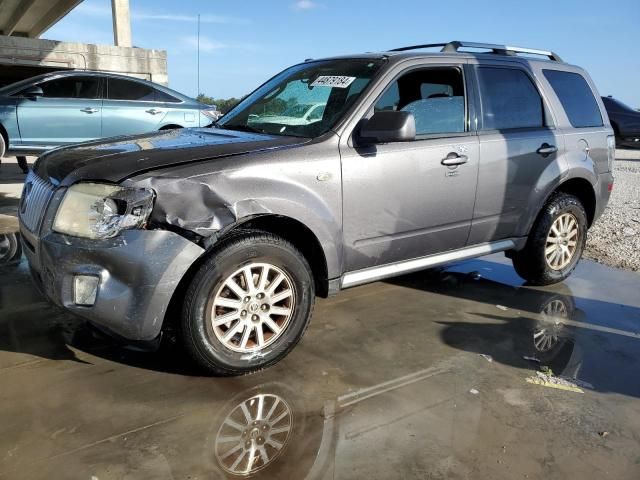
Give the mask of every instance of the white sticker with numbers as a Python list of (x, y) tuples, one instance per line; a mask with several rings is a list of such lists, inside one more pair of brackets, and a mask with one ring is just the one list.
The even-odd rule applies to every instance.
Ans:
[(356, 79), (356, 77), (344, 76), (319, 76), (311, 85), (312, 87), (321, 86), (327, 87), (346, 88)]

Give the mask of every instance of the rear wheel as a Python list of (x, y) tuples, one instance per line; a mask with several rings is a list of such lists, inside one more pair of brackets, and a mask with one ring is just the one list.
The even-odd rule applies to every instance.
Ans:
[(579, 261), (585, 246), (587, 230), (587, 217), (583, 206), (577, 197), (564, 193), (557, 193), (549, 200), (538, 217), (530, 233), (524, 249), (513, 254), (512, 258), (516, 273), (533, 285), (546, 285), (560, 282), (567, 278), (574, 269)]
[(277, 236), (261, 232), (253, 232), (232, 237), (218, 248), (200, 268), (188, 288), (182, 315), (182, 336), (188, 351), (196, 362), (210, 372), (220, 375), (237, 375), (249, 373), (275, 364), (287, 355), (299, 341), (308, 326), (315, 297), (314, 284), (310, 268), (305, 258), (292, 244)]

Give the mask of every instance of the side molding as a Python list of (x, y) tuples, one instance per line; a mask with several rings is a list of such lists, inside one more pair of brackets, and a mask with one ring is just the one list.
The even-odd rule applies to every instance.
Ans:
[(500, 241), (478, 245), (434, 255), (412, 259), (390, 264), (360, 270), (346, 273), (342, 276), (341, 288), (347, 288), (375, 281), (448, 263), (477, 257), (514, 248), (516, 244), (514, 240), (502, 240)]

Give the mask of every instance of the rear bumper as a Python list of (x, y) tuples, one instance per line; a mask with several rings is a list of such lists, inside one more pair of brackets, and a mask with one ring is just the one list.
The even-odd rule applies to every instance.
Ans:
[[(160, 230), (130, 230), (111, 240), (97, 242), (51, 233), (40, 239), (21, 227), (24, 253), (31, 267), (32, 275), (39, 288), (52, 302), (108, 331), (128, 340), (137, 341), (151, 341), (159, 335), (172, 296), (188, 269), (203, 252), (202, 248), (174, 233)], [(75, 275), (91, 275), (99, 278), (96, 300), (92, 306), (77, 305), (74, 301), (74, 279)]]

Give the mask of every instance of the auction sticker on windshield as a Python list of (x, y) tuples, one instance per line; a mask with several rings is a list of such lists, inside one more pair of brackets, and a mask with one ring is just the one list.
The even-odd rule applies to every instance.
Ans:
[(312, 87), (319, 86), (331, 87), (342, 88), (347, 88), (357, 77), (343, 76), (319, 76), (311, 85)]

